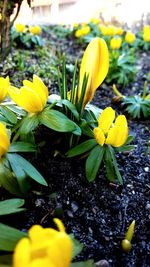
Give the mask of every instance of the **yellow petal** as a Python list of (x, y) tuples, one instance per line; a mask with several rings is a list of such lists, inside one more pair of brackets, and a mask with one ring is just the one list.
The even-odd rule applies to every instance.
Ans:
[(38, 258), (40, 259), (36, 259), (31, 262), (27, 267), (57, 267), (53, 264), (52, 264), (48, 258)]
[(12, 86), (10, 86), (8, 90), (8, 92), (13, 101), (18, 105), (24, 109), (28, 112), (33, 113), (41, 112), (43, 109), (42, 101), (41, 100), (39, 96), (36, 92), (29, 88), (25, 86), (21, 87), (20, 90)]
[(0, 102), (2, 102), (5, 98), (7, 94), (9, 85), (10, 85), (9, 80), (9, 76), (5, 77), (7, 78), (0, 77)]
[(116, 120), (114, 126), (115, 127), (113, 127), (109, 130), (107, 138), (105, 143), (108, 144), (109, 144), (115, 147), (119, 147), (123, 145), (126, 141), (128, 136), (128, 129), (126, 117), (123, 115), (119, 115)]
[(61, 267), (69, 267), (71, 263), (72, 255), (73, 246), (72, 248), (72, 242), (69, 236), (65, 233), (59, 233), (56, 238), (53, 242), (49, 247), (47, 251), (49, 257), (51, 261), (54, 265), (54, 266)]
[(100, 146), (103, 146), (105, 141), (105, 137), (104, 132), (100, 129), (102, 128), (97, 127), (95, 129), (94, 127), (93, 133), (94, 131), (94, 136), (97, 142)]
[(41, 88), (43, 90), (43, 94), (45, 94), (45, 97), (48, 98), (48, 89), (43, 82), (37, 75), (33, 75), (33, 82), (36, 86)]
[(8, 150), (10, 145), (10, 141), (6, 130), (6, 126), (4, 124), (0, 123), (0, 159)]
[(24, 238), (20, 240), (17, 245), (15, 249), (15, 251), (13, 257), (13, 267), (27, 267), (31, 266), (29, 265), (31, 257), (30, 256), (30, 242), (28, 238)]
[(85, 106), (87, 102), (91, 101), (94, 95), (96, 89), (98, 88), (105, 78), (108, 72), (109, 64), (109, 58), (108, 49), (106, 44), (104, 40), (98, 37), (96, 37), (90, 42), (85, 51), (81, 62), (80, 72), (79, 91), (79, 98), (81, 94), (82, 83), (83, 83), (85, 72), (88, 76), (89, 75), (85, 96), (84, 100), (84, 104)]
[(60, 232), (65, 232), (65, 228), (62, 222), (60, 222), (62, 221), (56, 218), (54, 218), (54, 221), (58, 228)]
[(42, 88), (39, 86), (38, 86), (30, 81), (26, 80), (24, 80), (23, 83), (23, 85), (29, 88), (35, 92), (37, 93), (37, 96), (38, 94), (40, 98), (43, 106), (43, 109), (46, 105), (47, 99), (45, 93), (44, 93)]
[(115, 118), (115, 111), (110, 107), (108, 107), (104, 109), (100, 115), (98, 119), (98, 125), (102, 130), (105, 133), (107, 133), (111, 126)]

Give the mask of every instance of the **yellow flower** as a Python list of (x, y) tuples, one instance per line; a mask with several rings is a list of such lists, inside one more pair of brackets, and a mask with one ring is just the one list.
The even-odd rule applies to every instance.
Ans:
[(84, 78), (85, 72), (87, 76), (88, 74), (88, 79), (84, 100), (84, 106), (90, 101), (91, 101), (94, 95), (96, 89), (98, 88), (105, 78), (107, 74), (109, 66), (109, 58), (108, 49), (106, 44), (104, 40), (98, 37), (96, 37), (90, 42), (85, 51), (81, 62), (80, 72), (79, 83), (79, 94), (78, 98), (80, 98), (82, 86)]
[(93, 18), (95, 17), (91, 18), (90, 22), (94, 24), (99, 24), (100, 22), (100, 18)]
[(7, 76), (6, 78), (0, 77), (0, 103), (4, 100), (8, 92), (8, 88), (10, 84), (9, 81), (9, 77)]
[(46, 105), (46, 104), (48, 97), (48, 89), (39, 77), (35, 75), (33, 75), (33, 82), (26, 80), (23, 81), (23, 86), (19, 89), (13, 86), (11, 86), (8, 88), (8, 92), (13, 101), (19, 106), (26, 110), (27, 112), (32, 113), (37, 113), (42, 111)]
[(79, 23), (74, 23), (73, 26), (74, 29), (77, 29), (79, 27)]
[(119, 49), (120, 48), (122, 43), (122, 39), (120, 38), (115, 38), (115, 37), (111, 39), (110, 43), (110, 47), (114, 50)]
[(118, 35), (122, 35), (123, 33), (123, 28), (122, 27), (118, 27), (117, 29), (116, 27), (116, 34)]
[(125, 36), (125, 41), (130, 44), (132, 44), (135, 40), (136, 39), (135, 34), (129, 31), (128, 31)]
[(72, 253), (73, 247), (72, 242), (69, 236), (65, 231), (64, 226), (59, 219), (54, 219), (54, 220), (58, 227), (59, 231), (55, 230), (51, 228), (45, 228), (45, 229), (38, 225), (32, 226), (29, 231), (29, 238), (24, 238), (19, 241), (15, 249), (13, 260), (13, 267), (69, 267), (71, 263)]
[(10, 141), (6, 130), (6, 126), (0, 122), (0, 158), (5, 154), (6, 154), (8, 150), (10, 145)]
[(100, 25), (99, 28), (101, 32), (104, 36), (107, 35), (108, 29), (105, 25)]
[(108, 107), (103, 110), (98, 119), (98, 127), (94, 128), (93, 132), (96, 140), (99, 145), (102, 146), (105, 144), (114, 146), (115, 147), (119, 147), (123, 145), (126, 141), (128, 136), (128, 127), (126, 117), (123, 115), (119, 115), (116, 119), (114, 125), (113, 122), (115, 118), (115, 111), (110, 107)]
[(79, 29), (75, 31), (75, 37), (80, 38), (82, 35), (82, 31), (83, 30)]
[(2, 14), (0, 12), (0, 20), (2, 20)]
[(148, 25), (144, 25), (143, 29), (143, 33), (146, 34), (150, 32), (150, 26)]
[(116, 33), (116, 27), (112, 25), (111, 25), (107, 27), (107, 35), (112, 36), (114, 36)]
[(19, 23), (15, 25), (16, 31), (21, 33), (25, 31), (25, 25), (24, 25), (20, 23)]
[(146, 42), (150, 42), (150, 30), (149, 33), (144, 33), (143, 36), (143, 40)]
[(31, 26), (29, 27), (29, 31), (34, 35), (39, 35), (41, 32), (41, 27), (37, 25), (38, 26)]
[(81, 28), (82, 35), (86, 35), (90, 32), (90, 28), (87, 24), (87, 26), (85, 26)]

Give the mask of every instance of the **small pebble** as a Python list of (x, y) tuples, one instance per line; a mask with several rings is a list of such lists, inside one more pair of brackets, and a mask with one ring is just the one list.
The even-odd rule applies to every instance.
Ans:
[(96, 263), (96, 267), (109, 267), (110, 266), (108, 261), (104, 259), (105, 260), (101, 260)]
[(149, 167), (146, 167), (144, 168), (145, 172), (149, 172)]
[(149, 210), (150, 210), (150, 203), (147, 203), (146, 205), (146, 209)]

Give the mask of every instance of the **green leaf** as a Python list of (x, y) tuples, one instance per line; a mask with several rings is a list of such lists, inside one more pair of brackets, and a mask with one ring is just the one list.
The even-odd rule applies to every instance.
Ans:
[(135, 145), (125, 145), (120, 147), (119, 147), (115, 149), (116, 151), (121, 152), (127, 152), (132, 151), (135, 147)]
[(69, 100), (63, 99), (65, 100), (60, 100), (59, 102), (68, 107), (68, 108), (72, 113), (77, 120), (79, 119), (79, 114), (74, 104), (72, 104)]
[(108, 148), (108, 145), (105, 149), (104, 159), (105, 163), (107, 177), (109, 181), (113, 182), (115, 181), (114, 168), (112, 159), (110, 151)]
[(83, 249), (83, 244), (82, 244), (76, 239), (75, 238), (71, 233), (70, 235), (69, 235), (73, 243), (73, 254), (72, 259), (74, 259)]
[(88, 157), (86, 161), (86, 176), (89, 182), (93, 181), (96, 177), (98, 171), (102, 162), (104, 154), (105, 148), (98, 145), (97, 146), (93, 148)]
[(91, 139), (89, 140), (88, 140), (84, 142), (69, 150), (66, 154), (68, 157), (73, 157), (84, 153), (90, 150), (95, 146), (97, 145), (97, 143), (95, 139)]
[[(47, 183), (43, 177), (37, 170), (34, 166), (25, 159), (19, 155), (14, 153), (13, 155), (15, 155), (15, 158), (18, 166), (20, 166), (25, 173), (31, 178), (37, 182), (43, 185), (47, 186)], [(10, 159), (10, 154), (9, 157)]]
[(5, 106), (2, 106), (1, 104), (0, 109), (0, 110), (4, 116), (5, 116), (7, 120), (13, 124), (16, 124), (17, 122), (17, 116), (14, 114), (15, 113), (10, 110)]
[(53, 109), (47, 110), (45, 109), (40, 115), (40, 123), (45, 125), (46, 126), (51, 129), (60, 132), (71, 132), (77, 135), (81, 135), (81, 130), (79, 126), (72, 121), (68, 119), (65, 115), (58, 111)]
[(0, 185), (1, 185), (8, 191), (12, 194), (19, 196), (22, 196), (17, 180), (14, 176), (12, 172), (7, 168), (4, 166), (2, 162), (0, 162)]
[(9, 150), (9, 153), (20, 152), (35, 152), (37, 150), (35, 145), (31, 144), (32, 143), (23, 142), (19, 141), (21, 142), (15, 142), (11, 143)]
[(115, 171), (119, 182), (120, 184), (124, 184), (123, 183), (122, 177), (118, 168), (116, 159), (115, 155), (114, 150), (110, 145), (109, 148), (113, 162)]
[(27, 178), (28, 178), (26, 173), (20, 164), (19, 165), (17, 154), (13, 153), (13, 154), (8, 153), (7, 156), (7, 158), (14, 173), (18, 182), (18, 184), (22, 193), (25, 194), (26, 194), (30, 187), (29, 183)]
[(27, 133), (31, 132), (38, 126), (39, 122), (39, 114), (34, 114), (32, 115), (33, 116), (29, 115), (26, 117), (22, 119), (21, 125), (19, 129), (19, 133), (22, 134), (29, 134)]
[(0, 223), (0, 250), (5, 251), (13, 251), (16, 245), (21, 238), (26, 237), (27, 237), (27, 234), (18, 230), (14, 228)]
[[(12, 105), (7, 105), (7, 106), (7, 108), (15, 113), (20, 116), (24, 116), (28, 113), (27, 112), (23, 110), (23, 109), (19, 107), (14, 105), (15, 104), (10, 104)], [(7, 101), (6, 103), (7, 104)]]
[(71, 263), (71, 267), (96, 267), (96, 266), (93, 260), (89, 260), (87, 261), (83, 261), (79, 262)]
[(22, 199), (10, 199), (8, 200), (0, 201), (0, 215), (6, 215), (14, 213), (17, 213), (25, 210), (24, 208), (20, 208), (23, 204), (24, 206), (24, 200)]

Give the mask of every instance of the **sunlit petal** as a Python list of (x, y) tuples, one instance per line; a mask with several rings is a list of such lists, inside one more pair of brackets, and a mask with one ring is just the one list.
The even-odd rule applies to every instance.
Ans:
[(100, 129), (102, 128), (97, 127), (95, 129), (94, 127), (93, 133), (94, 131), (94, 136), (96, 140), (99, 145), (103, 146), (105, 142), (105, 137), (104, 132)]
[(115, 111), (110, 107), (108, 107), (104, 109), (100, 115), (98, 119), (98, 125), (102, 130), (105, 133), (107, 133), (111, 126), (115, 118)]

